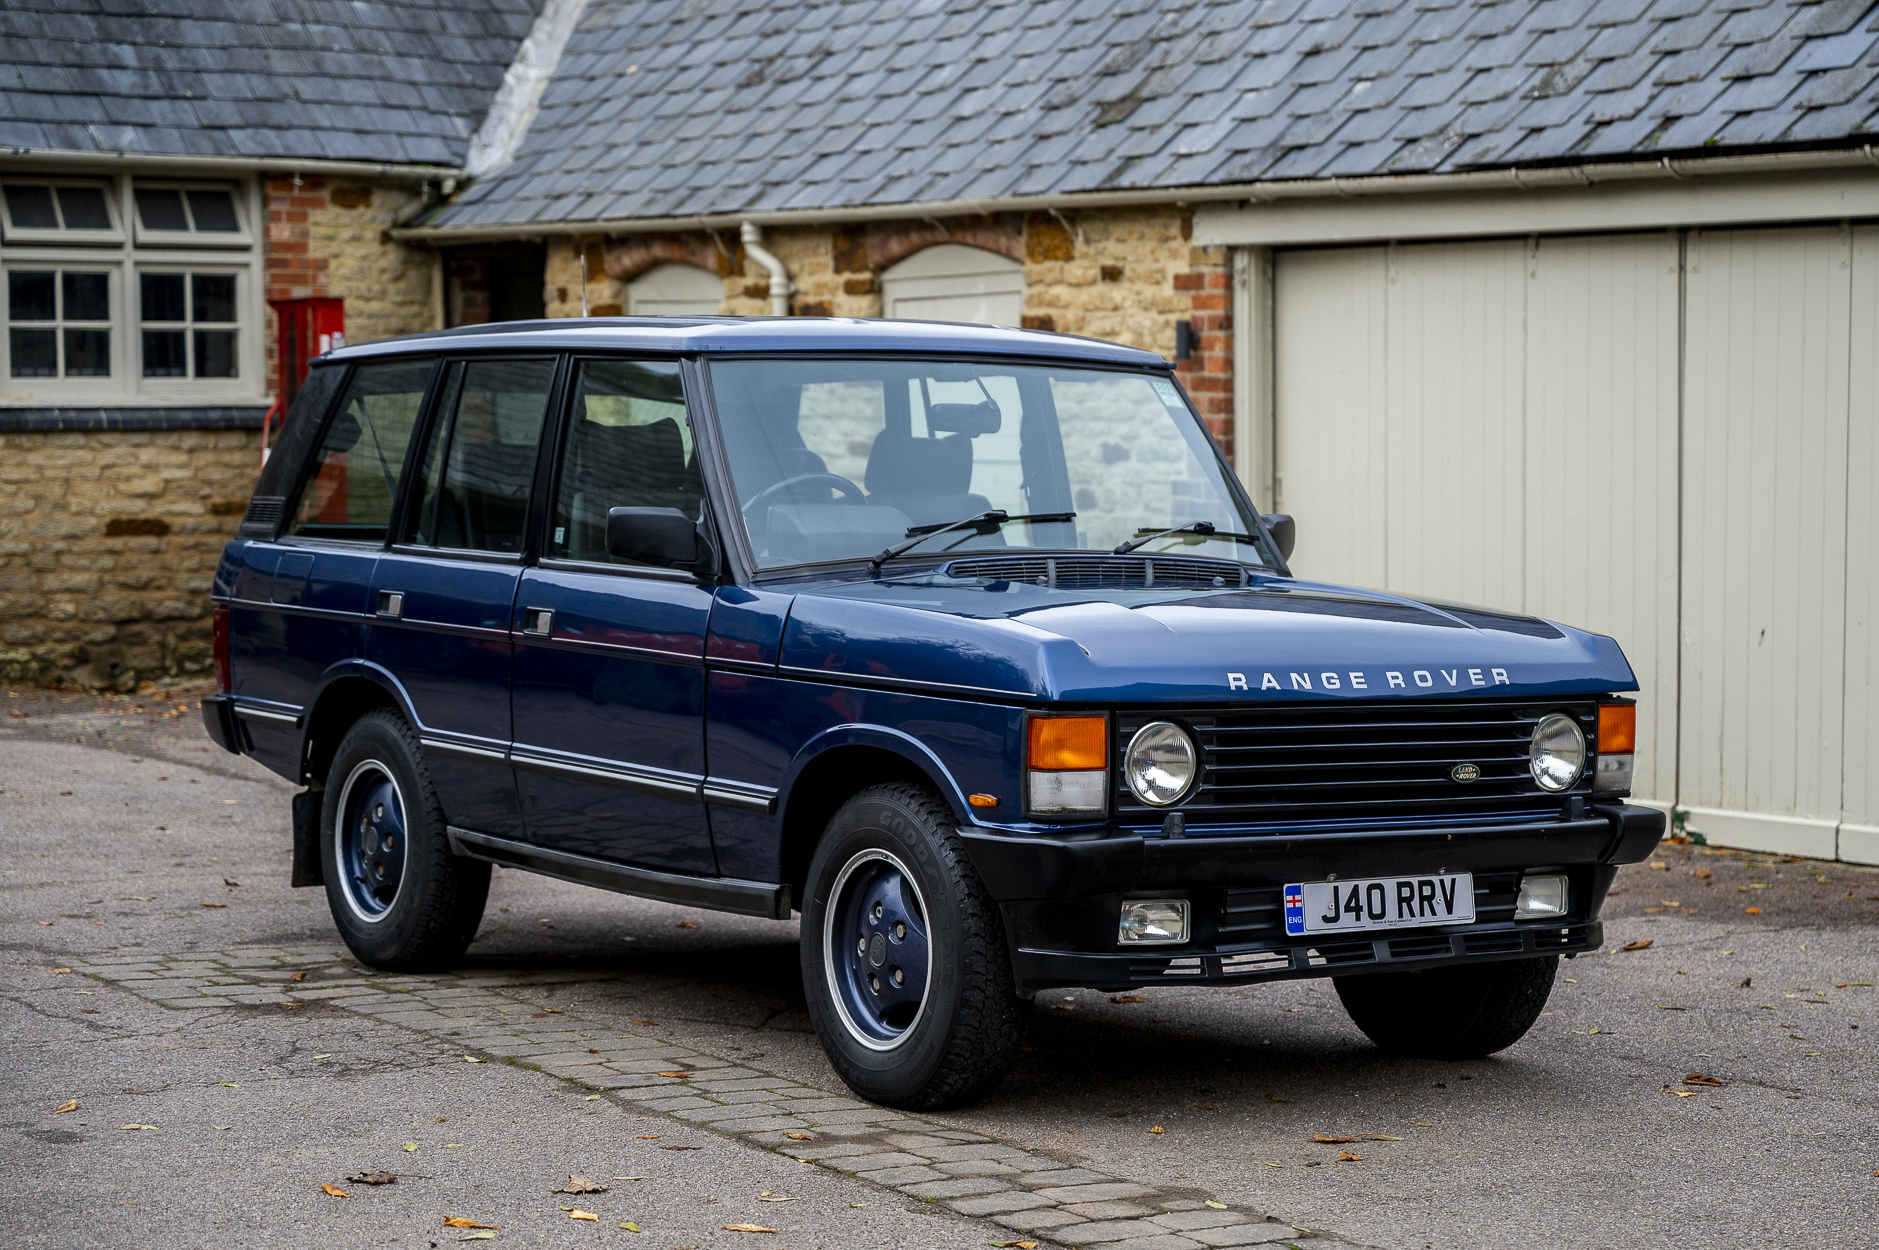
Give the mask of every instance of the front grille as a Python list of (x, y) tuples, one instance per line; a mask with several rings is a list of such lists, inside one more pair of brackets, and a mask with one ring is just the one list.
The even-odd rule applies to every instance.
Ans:
[(1189, 557), (1094, 556), (1086, 557), (1051, 557), (1009, 556), (953, 561), (946, 569), (948, 576), (960, 578), (978, 577), (1072, 589), (1144, 589), (1161, 588), (1206, 589), (1246, 586), (1249, 576), (1245, 567), (1233, 562)]
[[(1117, 823), (1139, 827), (1159, 826), (1169, 810), (1179, 810), (1188, 826), (1231, 825), (1276, 831), (1357, 826), (1519, 822), (1558, 819), (1570, 798), (1589, 799), (1593, 769), (1590, 762), (1578, 782), (1564, 794), (1541, 790), (1528, 771), (1528, 748), (1534, 724), (1550, 712), (1563, 711), (1578, 720), (1590, 743), (1596, 739), (1596, 705), (1588, 702), (1409, 702), (1290, 706), (1224, 712), (1213, 710), (1130, 712), (1118, 716), (1115, 802)], [(1123, 782), (1122, 757), (1134, 732), (1153, 720), (1170, 720), (1189, 728), (1202, 752), (1202, 776), (1190, 795), (1174, 809), (1153, 808), (1139, 801)], [(1455, 782), (1451, 771), (1465, 763), (1480, 770), (1476, 781)]]
[(1589, 949), (1600, 932), (1595, 924), (1576, 922), (1553, 928), (1525, 927), (1433, 933), (1351, 938), (1335, 941), (1295, 939), (1292, 944), (1257, 950), (1224, 950), (1200, 955), (1131, 958), (1127, 963), (1127, 980), (1132, 984), (1239, 983), (1328, 975), (1400, 963), (1426, 964), (1458, 957), (1532, 956)]

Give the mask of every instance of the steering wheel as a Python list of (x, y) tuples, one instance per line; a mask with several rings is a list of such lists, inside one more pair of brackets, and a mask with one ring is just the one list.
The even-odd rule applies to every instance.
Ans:
[(842, 502), (853, 505), (865, 505), (865, 499), (861, 488), (842, 476), (827, 472), (813, 471), (794, 475), (777, 482), (759, 492), (741, 508), (747, 522), (753, 517), (761, 515), (761, 510), (773, 497), (788, 492), (801, 485), (818, 483), (835, 491), (842, 496)]

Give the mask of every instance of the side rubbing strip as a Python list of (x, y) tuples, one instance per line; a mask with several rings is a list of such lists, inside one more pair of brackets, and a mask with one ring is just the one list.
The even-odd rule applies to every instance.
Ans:
[(445, 756), (494, 762), (504, 762), (507, 758), (507, 752), (501, 749), (480, 747), (431, 737), (424, 737), (419, 740), (425, 749)]
[(234, 707), (235, 714), (246, 720), (285, 724), (297, 727), (301, 724), (301, 715), (259, 708), (238, 703)]
[(699, 782), (678, 776), (664, 775), (622, 767), (603, 767), (590, 764), (580, 764), (512, 750), (509, 758), (515, 767), (559, 776), (577, 778), (658, 795), (698, 797)]
[(775, 809), (777, 792), (771, 788), (729, 782), (708, 780), (702, 787), (702, 794), (705, 801), (710, 804), (763, 814), (772, 814)]
[(791, 910), (789, 886), (728, 878), (699, 877), (635, 867), (454, 827), (447, 829), (454, 854), (487, 860), (556, 878), (663, 901), (773, 919), (787, 919)]

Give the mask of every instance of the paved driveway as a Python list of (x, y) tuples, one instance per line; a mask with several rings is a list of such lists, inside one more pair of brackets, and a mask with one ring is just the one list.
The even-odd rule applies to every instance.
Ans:
[[(321, 891), (287, 889), (286, 784), (205, 741), (190, 698), (82, 699), (21, 692), (0, 721), (0, 1002), (5, 1061), (1, 1227), (12, 1245), (438, 1244), (479, 1230), (445, 1229), (448, 1215), (503, 1226), (492, 1240), (512, 1244), (976, 1246), (1037, 1238), (1150, 1248), (1246, 1244), (1405, 1247), (1868, 1244), (1879, 1191), (1872, 990), (1879, 872), (1678, 847), (1622, 875), (1603, 952), (1564, 964), (1549, 1013), (1526, 1040), (1490, 1061), (1445, 1064), (1382, 1058), (1347, 1021), (1324, 981), (1235, 990), (1148, 989), (1134, 1002), (1082, 991), (1042, 996), (1019, 1070), (982, 1106), (914, 1121), (848, 1099), (813, 1041), (797, 983), (794, 924), (695, 913), (499, 870), (486, 923), (460, 974), (423, 979), (365, 976), (336, 946)], [(605, 1193), (553, 1194), (571, 1173), (594, 1176)], [(400, 1173), (387, 1187), (347, 1181), (364, 1168)]]

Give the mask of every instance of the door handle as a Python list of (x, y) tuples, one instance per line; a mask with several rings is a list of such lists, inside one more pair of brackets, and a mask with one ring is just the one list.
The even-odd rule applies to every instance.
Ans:
[(546, 637), (552, 632), (554, 613), (552, 609), (538, 608), (525, 608), (523, 616), (523, 634)]
[(380, 591), (378, 594), (376, 614), (382, 617), (397, 618), (401, 616), (403, 600), (402, 592), (390, 591)]

